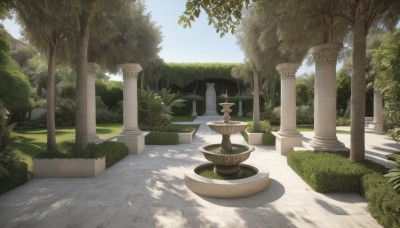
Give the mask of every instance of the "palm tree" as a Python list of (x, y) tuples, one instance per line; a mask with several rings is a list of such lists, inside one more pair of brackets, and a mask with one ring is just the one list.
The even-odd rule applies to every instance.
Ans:
[[(71, 12), (66, 7), (64, 3), (56, 0), (40, 0), (36, 1), (22, 0), (18, 0), (14, 3), (17, 10), (17, 15), (24, 32), (26, 38), (48, 56), (47, 83), (46, 90), (47, 88), (47, 151), (55, 151), (57, 148), (56, 144), (55, 129), (55, 79), (57, 59), (57, 52), (64, 38), (67, 31), (66, 21), (71, 20)], [(42, 80), (38, 77), (38, 84)]]

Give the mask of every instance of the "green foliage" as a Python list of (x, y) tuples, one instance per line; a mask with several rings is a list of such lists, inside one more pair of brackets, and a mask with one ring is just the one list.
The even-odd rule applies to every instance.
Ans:
[(65, 141), (58, 144), (57, 149), (58, 147), (58, 152), (49, 152), (47, 151), (39, 153), (34, 157), (39, 158), (65, 158), (69, 159), (74, 158), (97, 158), (106, 157), (106, 166), (107, 168), (111, 166), (126, 156), (129, 152), (127, 147), (122, 143), (118, 142), (106, 141), (102, 143), (98, 144), (89, 144), (85, 150), (79, 150), (75, 148), (75, 144), (71, 142)]
[(253, 124), (251, 121), (248, 125), (246, 129), (248, 131), (254, 133), (270, 133), (272, 131), (272, 127), (268, 120), (262, 120), (264, 121), (260, 121), (260, 125), (259, 128), (255, 129)]
[(262, 139), (262, 143), (263, 145), (267, 145), (274, 146), (275, 144), (275, 136), (270, 132), (267, 132), (263, 133)]
[(129, 150), (125, 144), (124, 143), (108, 141), (98, 144), (89, 144), (87, 150), (91, 151), (96, 154), (94, 156), (103, 157), (103, 155), (106, 159), (106, 168), (110, 167), (125, 157), (129, 154)]
[(110, 108), (113, 108), (118, 105), (119, 102), (122, 101), (123, 97), (123, 83), (121, 82), (113, 81), (103, 82), (105, 81), (96, 80), (95, 86), (96, 90), (96, 96), (100, 96), (102, 101)]
[(148, 145), (174, 145), (178, 144), (179, 137), (177, 132), (165, 132), (155, 131), (151, 131), (145, 138), (145, 144)]
[(377, 76), (374, 83), (374, 87), (379, 90), (384, 94), (385, 100), (385, 111), (384, 109), (386, 123), (389, 129), (392, 128), (400, 127), (400, 46), (398, 41), (400, 40), (400, 30), (395, 30), (394, 32), (390, 32), (385, 34), (382, 39), (382, 42), (379, 48), (374, 52), (372, 61), (373, 65), (373, 68), (376, 72)]
[(399, 192), (400, 192), (400, 170), (399, 168), (390, 169), (388, 173), (384, 175), (386, 179), (387, 179), (390, 184), (394, 185), (394, 189)]
[(296, 109), (296, 123), (299, 124), (313, 124), (314, 118), (314, 108), (313, 106), (303, 105), (302, 106), (298, 106)]
[(24, 162), (21, 162), (17, 160), (11, 160), (13, 161), (3, 164), (2, 164), (7, 171), (8, 169), (9, 175), (1, 177), (0, 178), (0, 195), (4, 193), (21, 185), (26, 182), (28, 177), (27, 166)]
[(400, 196), (386, 180), (384, 176), (378, 173), (372, 173), (363, 176), (361, 180), (364, 196), (368, 202), (368, 209), (371, 214), (382, 226), (387, 227), (400, 227)]
[(296, 83), (296, 105), (299, 106), (308, 105), (312, 105), (314, 93), (313, 92), (313, 88), (308, 87), (305, 83)]
[(163, 80), (168, 84), (172, 85), (176, 85), (182, 87), (186, 86), (198, 80), (204, 80), (209, 78), (216, 79), (222, 79), (231, 80), (231, 69), (240, 65), (233, 63), (167, 63), (165, 66), (165, 74)]
[(398, 153), (395, 153), (387, 155), (387, 159), (395, 162), (400, 165), (400, 152), (396, 152)]
[(115, 112), (111, 110), (104, 104), (99, 96), (97, 96), (96, 99), (96, 119), (97, 123), (109, 123), (122, 122), (122, 118), (123, 118), (122, 112)]
[(6, 168), (7, 164), (10, 164), (19, 161), (12, 154), (12, 150), (9, 146), (17, 140), (18, 140), (18, 136), (12, 131), (14, 126), (15, 125), (9, 125), (7, 124), (6, 111), (2, 106), (1, 102), (0, 104), (0, 178), (2, 178), (6, 177), (10, 175), (10, 171)]
[(217, 0), (209, 0), (205, 1), (201, 0), (195, 0), (191, 1), (187, 1), (186, 5), (186, 9), (184, 13), (180, 17), (178, 21), (179, 24), (183, 25), (184, 28), (191, 27), (191, 23), (194, 22), (195, 18), (199, 18), (202, 9), (208, 16), (208, 23), (209, 25), (213, 24), (215, 29), (216, 29), (216, 33), (219, 33), (221, 37), (230, 32), (234, 34), (236, 27), (240, 24), (240, 20), (242, 15), (242, 11), (244, 8), (248, 8), (251, 2), (250, 0), (234, 0), (222, 2)]
[(149, 128), (153, 130), (163, 130), (167, 128), (173, 118), (172, 114), (172, 107), (182, 107), (184, 104), (184, 100), (180, 99), (178, 94), (171, 93), (170, 89), (164, 89), (160, 91), (160, 95), (153, 91), (149, 90), (140, 90), (138, 99), (139, 103), (139, 118), (144, 128)]
[(336, 125), (339, 126), (350, 126), (350, 119), (343, 117), (338, 117), (336, 120)]
[(385, 168), (382, 166), (373, 162), (366, 160), (364, 162), (354, 163), (348, 159), (350, 153), (340, 152), (324, 152), (302, 151), (294, 151), (289, 153), (287, 158), (288, 164), (295, 172), (317, 192), (360, 192), (361, 188), (360, 181), (363, 175), (373, 172), (384, 172)]
[(336, 105), (337, 115), (340, 116), (345, 116), (348, 109), (348, 104), (350, 100), (351, 92), (351, 70), (352, 66), (350, 61), (346, 61), (342, 67), (339, 70), (336, 77), (337, 91), (337, 100)]
[(30, 90), (29, 82), (27, 77), (21, 73), (16, 65), (16, 63), (11, 60), (10, 52), (10, 48), (6, 31), (0, 26), (0, 74), (1, 78), (0, 89), (0, 100), (3, 104), (6, 109), (12, 112), (19, 110), (28, 110), (31, 105), (29, 100)]

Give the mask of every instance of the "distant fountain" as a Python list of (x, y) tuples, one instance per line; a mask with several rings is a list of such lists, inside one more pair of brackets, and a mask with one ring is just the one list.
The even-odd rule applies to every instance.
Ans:
[(194, 167), (192, 171), (186, 174), (185, 180), (189, 189), (196, 193), (203, 195), (220, 198), (234, 198), (252, 195), (261, 191), (267, 187), (269, 177), (268, 170), (264, 169), (261, 171), (253, 166), (242, 164), (241, 163), (248, 159), (254, 150), (254, 147), (240, 144), (232, 144), (230, 138), (231, 135), (244, 130), (247, 126), (247, 122), (230, 121), (230, 117), (231, 107), (235, 103), (228, 103), (228, 92), (222, 96), (227, 100), (219, 105), (223, 107), (222, 111), (224, 114), (223, 121), (218, 121), (208, 122), (207, 125), (214, 131), (222, 135), (222, 140), (220, 144), (212, 144), (203, 146), (198, 149), (202, 152), (206, 159), (212, 162), (204, 164)]

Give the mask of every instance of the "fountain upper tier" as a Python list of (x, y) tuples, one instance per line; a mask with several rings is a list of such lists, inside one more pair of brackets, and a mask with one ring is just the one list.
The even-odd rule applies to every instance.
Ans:
[(230, 121), (227, 123), (226, 123), (223, 121), (214, 121), (212, 122), (208, 122), (207, 125), (211, 129), (216, 132), (223, 135), (231, 135), (242, 131), (246, 129), (247, 125), (247, 123), (245, 122), (234, 121)]

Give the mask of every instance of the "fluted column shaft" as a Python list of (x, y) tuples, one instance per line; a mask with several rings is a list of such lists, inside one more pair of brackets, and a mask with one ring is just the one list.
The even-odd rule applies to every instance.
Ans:
[(136, 135), (141, 133), (141, 132), (138, 126), (138, 106), (137, 75), (142, 69), (140, 65), (131, 63), (122, 64), (118, 65), (121, 69), (123, 73), (124, 86), (123, 95), (123, 119), (124, 125), (122, 134)]
[(374, 118), (373, 123), (374, 129), (374, 133), (379, 134), (383, 134), (383, 101), (381, 92), (377, 90), (374, 90)]
[(92, 62), (88, 62), (87, 67), (87, 138), (89, 142), (92, 141), (99, 139), (99, 138), (96, 133), (96, 106), (95, 85), (95, 80), (96, 72), (99, 66), (96, 63)]
[(336, 67), (337, 57), (342, 45), (341, 43), (332, 43), (328, 44), (324, 44), (312, 47), (310, 51), (315, 61), (316, 70), (315, 71), (314, 94), (314, 136), (310, 142), (310, 146), (311, 146), (318, 150), (336, 150), (344, 148), (344, 144), (337, 140), (336, 131)]
[(279, 72), (281, 76), (281, 113), (280, 130), (278, 133), (282, 136), (301, 136), (299, 132), (297, 131), (296, 126), (296, 101), (295, 78), (295, 74), (300, 65), (293, 63), (282, 63), (284, 64), (279, 64), (276, 68)]

